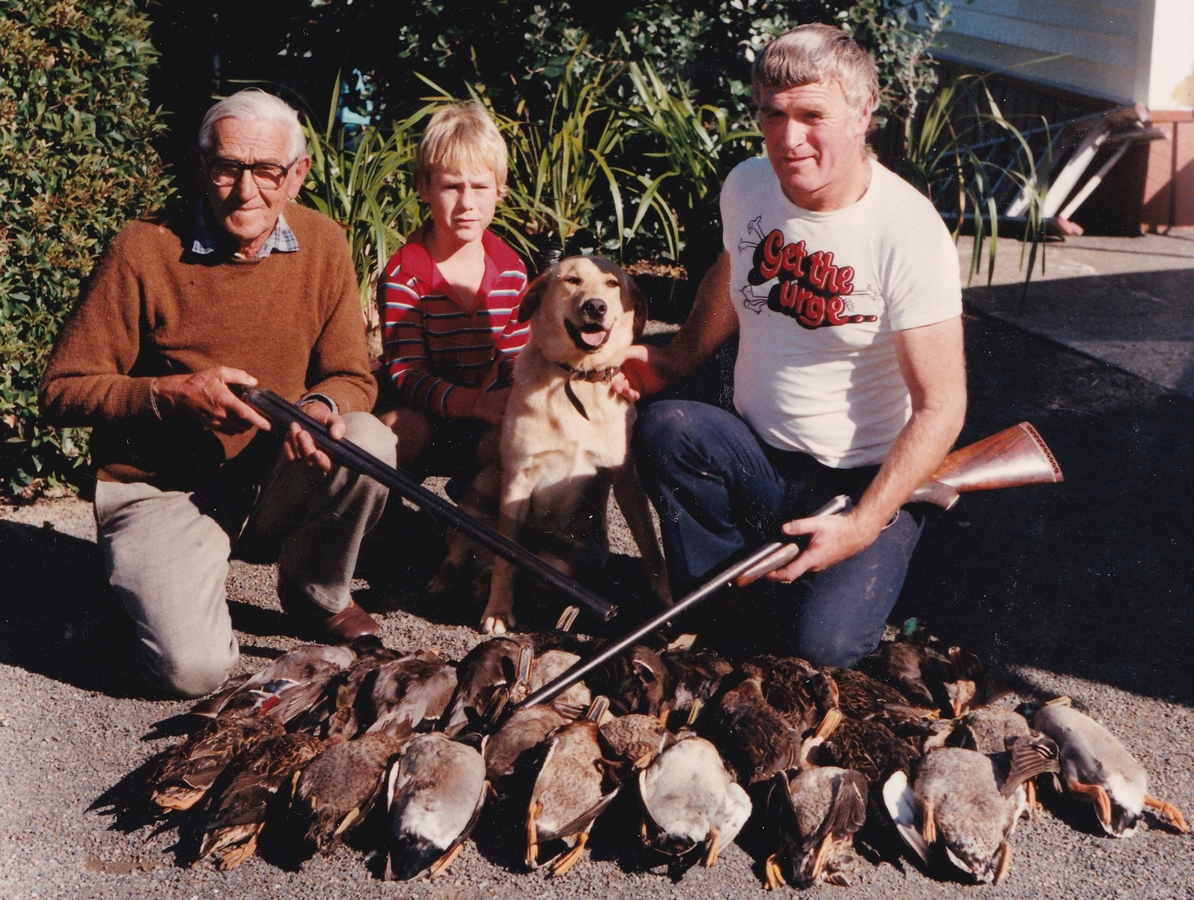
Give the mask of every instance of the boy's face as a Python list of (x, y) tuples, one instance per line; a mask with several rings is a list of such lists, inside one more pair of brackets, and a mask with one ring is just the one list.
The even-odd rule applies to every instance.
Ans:
[(479, 240), (493, 218), (498, 198), (498, 188), (493, 170), (458, 170), (435, 167), (432, 171), (429, 183), (419, 188), (420, 198), (430, 206), (436, 234), (441, 239), (449, 239), (462, 245)]

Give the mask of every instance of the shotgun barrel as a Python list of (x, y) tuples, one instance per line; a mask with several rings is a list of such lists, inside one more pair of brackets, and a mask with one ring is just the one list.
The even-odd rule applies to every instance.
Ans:
[(427, 489), (411, 476), (386, 464), (350, 441), (331, 439), (325, 426), (268, 389), (234, 386), (241, 399), (259, 412), (282, 432), (294, 422), (310, 434), (315, 444), (336, 463), (371, 478), (458, 529), (469, 537), (541, 582), (561, 591), (606, 622), (617, 613), (618, 607), (579, 584), (522, 547), (465, 513), (453, 504)]

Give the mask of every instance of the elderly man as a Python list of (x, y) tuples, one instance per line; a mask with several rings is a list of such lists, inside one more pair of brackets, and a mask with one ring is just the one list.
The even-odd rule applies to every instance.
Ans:
[[(640, 470), (660, 513), (673, 591), (683, 593), (745, 549), (783, 534), (808, 536), (807, 550), (771, 578), (801, 585), (782, 590), (781, 621), (766, 628), (787, 630), (789, 650), (819, 665), (850, 666), (876, 646), (900, 589), (922, 526), (919, 512), (902, 508), (916, 486), (934, 470), (959, 434), (966, 408), (958, 260), (947, 230), (928, 200), (867, 155), (865, 141), (877, 97), (877, 74), (871, 58), (837, 28), (812, 24), (791, 30), (768, 45), (755, 61), (751, 79), (768, 157), (739, 165), (726, 180), (721, 198), (724, 250), (702, 282), (691, 315), (667, 348), (646, 350), (627, 368), (631, 385), (654, 391), (682, 379), (735, 331), (740, 335), (734, 378), (735, 415), (697, 402), (659, 401), (639, 421), (635, 444)], [(844, 515), (800, 519), (842, 492), (856, 501)]]
[(218, 686), (239, 654), (224, 593), (230, 555), (279, 561), (278, 592), (283, 606), (312, 638), (343, 642), (377, 631), (373, 619), (351, 599), (349, 589), (361, 539), (383, 513), (387, 490), (333, 464), (296, 425), (286, 434), (269, 434), (270, 423), (234, 395), (230, 385), (264, 386), (297, 403), (338, 439), (346, 437), (393, 464), (394, 436), (369, 413), (375, 398), (353, 267), (341, 227), (314, 211), (292, 204), (311, 165), (296, 112), (278, 98), (260, 91), (242, 91), (209, 109), (198, 135), (205, 195), (195, 208), (130, 224), (109, 246), (63, 330), (42, 383), (42, 412), (62, 425), (93, 426), (92, 456), (96, 471), (95, 511), (108, 577), (138, 629), (140, 672), (171, 695), (199, 696)]

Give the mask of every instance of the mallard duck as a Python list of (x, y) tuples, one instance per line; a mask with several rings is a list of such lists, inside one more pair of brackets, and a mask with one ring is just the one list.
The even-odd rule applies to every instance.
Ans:
[(944, 747), (929, 752), (920, 762), (914, 783), (909, 787), (904, 771), (895, 772), (883, 786), (883, 795), (888, 811), (900, 834), (926, 866), (929, 862), (930, 848), (940, 842), (951, 862), (983, 883), (1001, 881), (1007, 874), (1011, 860), (1010, 836), (1025, 803), (1022, 789), (1009, 798), (1002, 794), (993, 764), (987, 756), (966, 748)]
[(551, 858), (551, 875), (558, 877), (566, 873), (582, 856), (593, 822), (615, 797), (618, 788), (604, 794), (605, 774), (598, 737), (598, 722), (608, 707), (604, 697), (598, 697), (584, 718), (572, 722), (557, 730), (550, 739), (547, 751), (533, 788), (526, 819), (526, 863), (532, 870), (547, 863), (539, 860), (540, 846), (561, 840), (570, 849)]
[(602, 668), (586, 679), (592, 689), (609, 698), (611, 711), (619, 717), (634, 713), (659, 716), (664, 709), (667, 670), (658, 652), (645, 644), (638, 644), (608, 661)]
[(235, 772), (220, 794), (200, 847), (200, 858), (215, 857), (220, 870), (227, 870), (241, 863), (255, 852), (259, 837), (266, 824), (268, 810), (277, 792), (293, 778), (323, 747), (316, 737), (304, 734), (284, 734), (254, 745), (247, 754), (237, 761)]
[(762, 781), (768, 781), (777, 773), (795, 767), (799, 758), (799, 737), (784, 717), (767, 702), (761, 691), (761, 677), (757, 670), (744, 673), (737, 685), (724, 691), (712, 704), (702, 732), (712, 741), (735, 772), (740, 783), (744, 786)]
[(712, 649), (668, 649), (660, 655), (667, 670), (664, 704), (665, 708), (688, 716), (694, 704), (706, 705), (720, 688), (722, 680), (733, 673), (734, 666)]
[(175, 747), (162, 761), (153, 779), (151, 801), (161, 809), (180, 811), (190, 809), (203, 798), (231, 762), (255, 743), (285, 734), (284, 726), (276, 717), (253, 710), (233, 710), (222, 714), (207, 722), (187, 739)]
[(869, 781), (861, 772), (837, 767), (823, 767), (802, 765), (796, 772), (776, 775), (769, 803), (780, 832), (780, 850), (769, 858), (765, 864), (767, 888), (773, 888), (785, 882), (780, 861), (786, 858), (792, 883), (800, 889), (822, 882), (843, 886), (848, 884), (843, 871), (854, 859), (853, 848), (854, 835), (865, 823)]
[(728, 770), (714, 744), (689, 732), (685, 732), (639, 774), (638, 786), (645, 813), (641, 834), (648, 847), (673, 856), (683, 856), (698, 848), (703, 849), (702, 862), (706, 867), (714, 865), (722, 846), (731, 843), (749, 818), (752, 808), (749, 796)]
[(457, 686), (456, 669), (433, 651), (420, 651), (402, 659), (385, 663), (378, 668), (375, 674), (370, 699), (374, 718), (366, 733), (384, 732), (402, 741), (426, 722), (439, 722)]
[(1035, 777), (1047, 773), (1058, 773), (1058, 745), (1050, 738), (1032, 730), (1024, 717), (1015, 711), (999, 707), (986, 706), (970, 710), (961, 720), (948, 740), (951, 745), (968, 747), (988, 756), (992, 761), (1001, 784), (1001, 792), (1008, 797), (1021, 783), (1025, 789), (1027, 808), (1031, 814), (1037, 807)]
[(1185, 833), (1190, 830), (1180, 811), (1172, 804), (1148, 794), (1148, 777), (1146, 771), (1109, 730), (1096, 721), (1071, 707), (1069, 698), (1062, 697), (1040, 708), (1033, 717), (1032, 727), (1055, 740), (1060, 750), (1060, 768), (1063, 782), (1072, 795), (1086, 799), (1093, 804), (1100, 824), (1108, 834), (1117, 837), (1129, 837), (1137, 830), (1145, 806), (1155, 809), (1180, 832)]
[(742, 667), (744, 673), (758, 673), (762, 692), (769, 703), (784, 716), (795, 731), (802, 737), (812, 733), (821, 725), (829, 711), (839, 707), (839, 690), (835, 681), (800, 658), (763, 655), (755, 657)]
[(444, 716), (443, 731), (452, 738), (466, 731), (480, 732), (490, 720), (496, 719), (505, 706), (516, 702), (526, 695), (526, 685), (535, 651), (533, 641), (526, 635), (504, 635), (481, 642), (462, 659), (457, 668), (457, 690)]
[(928, 707), (936, 706), (940, 703), (942, 676), (947, 677), (954, 672), (953, 664), (949, 658), (935, 649), (909, 640), (882, 641), (876, 650), (858, 663), (858, 670), (900, 691), (911, 704)]
[(306, 839), (322, 854), (330, 854), (341, 835), (364, 820), (382, 789), (389, 764), (402, 747), (401, 742), (385, 733), (364, 734), (358, 739), (332, 745), (306, 765), (299, 776), (292, 796), (291, 811), (304, 829)]
[(255, 709), (271, 713), (286, 724), (317, 702), (330, 678), (357, 658), (355, 651), (349, 647), (306, 643), (286, 652), (255, 673), (230, 679), (212, 696), (192, 707), (191, 714), (212, 718), (226, 709)]
[(481, 749), (486, 763), (487, 776), (493, 790), (500, 794), (507, 778), (513, 774), (520, 762), (528, 752), (544, 744), (550, 734), (570, 721), (566, 716), (549, 705), (539, 705), (517, 710), (494, 733), (483, 738)]
[(824, 740), (804, 750), (815, 765), (846, 768), (861, 772), (866, 777), (871, 788), (872, 814), (882, 807), (881, 787), (895, 772), (910, 773), (920, 756), (910, 743), (899, 737), (881, 722), (854, 720), (840, 717), (840, 713), (830, 715), (817, 734)]
[(385, 880), (410, 880), (428, 871), (433, 876), (442, 873), (458, 855), (480, 816), (486, 792), (485, 764), (479, 752), (440, 733), (415, 735), (403, 748), (400, 757), (391, 766), (387, 786), (387, 803), (390, 819), (385, 875)]
[(856, 670), (844, 670), (832, 667), (824, 667), (820, 671), (834, 681), (838, 689), (839, 706), (843, 714), (850, 719), (879, 722), (891, 728), (897, 728), (907, 724), (915, 724), (938, 716), (938, 709), (913, 706), (898, 690)]
[[(374, 636), (362, 636), (351, 644), (357, 655), (353, 661), (329, 680), (322, 695), (311, 708), (291, 724), (290, 729), (314, 734), (327, 742), (347, 741), (355, 737), (369, 720), (368, 712), (363, 713), (357, 708), (358, 696), (365, 685), (371, 684), (375, 672), (385, 663), (403, 658), (404, 654), (386, 647)], [(367, 688), (361, 701), (367, 700), (369, 692)]]
[(651, 763), (663, 750), (670, 736), (667, 729), (657, 716), (638, 713), (615, 717), (599, 727), (599, 738), (606, 752), (606, 758), (618, 763), (619, 778), (641, 770)]
[[(581, 661), (581, 656), (566, 650), (558, 649), (548, 649), (536, 654), (532, 663), (527, 681), (528, 694), (537, 690), (555, 679)], [(559, 707), (571, 707), (579, 711), (589, 707), (592, 700), (591, 691), (584, 681), (579, 681), (558, 695), (552, 702)], [(516, 702), (523, 697), (511, 697)]]

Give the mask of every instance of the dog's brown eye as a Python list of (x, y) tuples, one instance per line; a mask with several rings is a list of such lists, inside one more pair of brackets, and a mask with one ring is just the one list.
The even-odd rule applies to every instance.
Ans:
[(579, 276), (569, 276), (564, 279), (568, 284), (578, 285), (582, 282)]
[(606, 281), (607, 287), (613, 288), (620, 287), (619, 283), (617, 279), (612, 278)]

